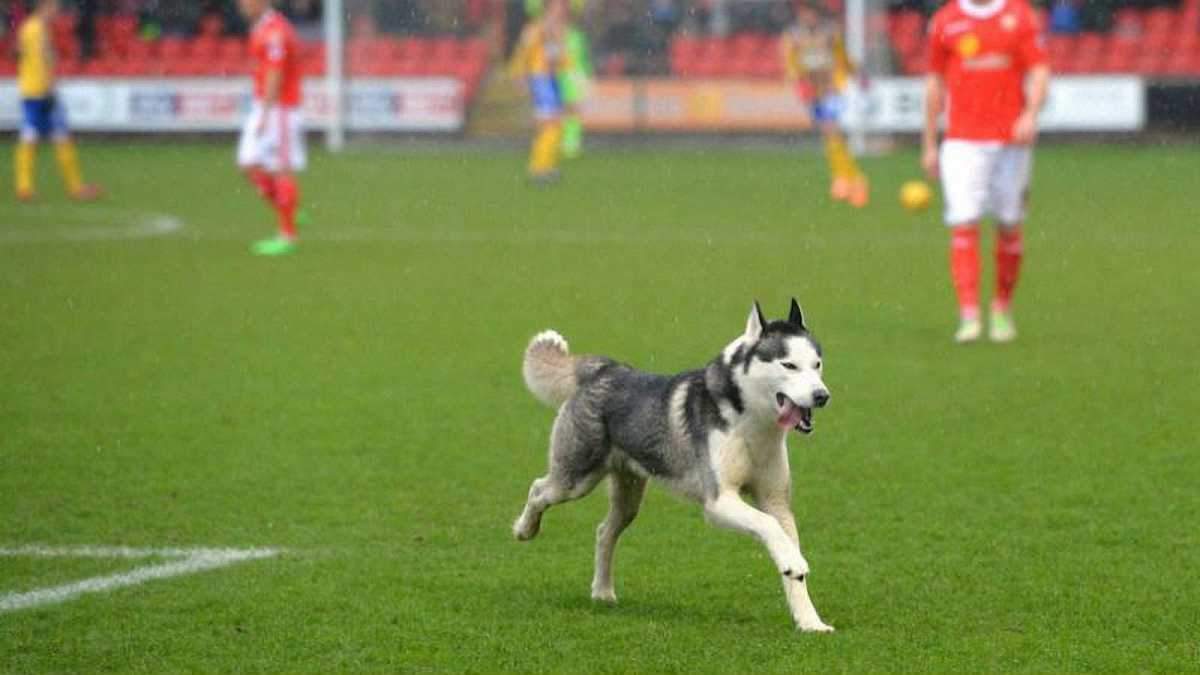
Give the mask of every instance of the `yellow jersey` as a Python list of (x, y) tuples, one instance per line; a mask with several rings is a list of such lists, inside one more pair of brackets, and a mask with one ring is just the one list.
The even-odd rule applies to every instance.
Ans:
[(21, 24), (18, 34), (19, 61), (18, 68), (18, 86), (21, 97), (34, 99), (47, 97), (52, 93), (54, 85), (54, 57), (45, 22), (37, 16), (30, 16)]
[(567, 68), (568, 55), (565, 46), (565, 26), (554, 34), (543, 21), (539, 20), (531, 23), (524, 28), (510, 63), (510, 72), (513, 77), (524, 77), (553, 76)]
[(781, 44), (785, 75), (789, 81), (796, 81), (802, 78), (807, 79), (815, 89), (817, 96), (843, 89), (853, 71), (853, 67), (849, 60), (840, 31), (833, 22), (822, 22), (813, 27), (797, 24), (783, 34)]

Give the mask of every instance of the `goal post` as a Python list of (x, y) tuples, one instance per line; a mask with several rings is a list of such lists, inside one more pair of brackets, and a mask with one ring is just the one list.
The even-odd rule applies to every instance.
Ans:
[(326, 75), (325, 79), (326, 97), (329, 113), (325, 134), (326, 145), (329, 151), (337, 153), (344, 148), (346, 135), (345, 46), (345, 15), (344, 0), (325, 0), (323, 7), (323, 27), (325, 46), (325, 59)]

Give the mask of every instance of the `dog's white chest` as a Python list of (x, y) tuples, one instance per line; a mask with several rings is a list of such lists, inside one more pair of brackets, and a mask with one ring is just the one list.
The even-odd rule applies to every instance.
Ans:
[(749, 437), (735, 432), (710, 434), (709, 443), (711, 461), (721, 488), (737, 490), (751, 483), (757, 482), (763, 472), (774, 470), (778, 463), (778, 456), (786, 452), (780, 437)]

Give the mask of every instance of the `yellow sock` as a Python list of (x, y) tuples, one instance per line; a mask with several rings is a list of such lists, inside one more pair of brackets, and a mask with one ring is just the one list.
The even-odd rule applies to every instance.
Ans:
[(529, 166), (530, 173), (534, 175), (540, 175), (550, 172), (557, 168), (561, 144), (561, 126), (557, 124), (549, 124), (540, 128), (536, 134), (531, 149), (531, 154)]
[(73, 142), (69, 141), (55, 142), (55, 153), (63, 179), (69, 193), (73, 195), (79, 192), (83, 186), (83, 181), (77, 153)]
[(843, 136), (836, 132), (827, 136), (825, 146), (830, 171), (834, 179), (855, 179), (861, 174), (855, 160), (847, 147)]
[(15, 155), (15, 175), (16, 191), (19, 196), (32, 196), (34, 188), (34, 176), (36, 161), (36, 143), (22, 141), (17, 144)]

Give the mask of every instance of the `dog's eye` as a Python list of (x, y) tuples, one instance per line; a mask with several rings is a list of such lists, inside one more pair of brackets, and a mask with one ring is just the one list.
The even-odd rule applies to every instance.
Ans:
[(781, 362), (781, 366), (789, 370), (797, 370), (798, 368), (796, 364), (791, 362)]
[(821, 361), (817, 361), (814, 366), (814, 369), (818, 370), (822, 368), (822, 363)]

